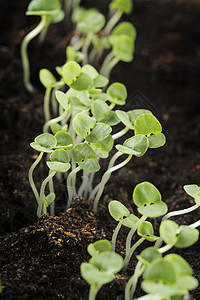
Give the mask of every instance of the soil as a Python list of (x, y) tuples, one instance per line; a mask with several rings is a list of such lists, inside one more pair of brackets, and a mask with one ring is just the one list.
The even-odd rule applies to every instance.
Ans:
[[(32, 29), (39, 20), (34, 17), (26, 17), (24, 13), (27, 6), (27, 0), (7, 2), (3, 1), (0, 13), (1, 31), (0, 46), (0, 80), (1, 84), (0, 95), (0, 160), (1, 179), (0, 186), (0, 276), (4, 290), (0, 299), (88, 299), (88, 286), (80, 274), (80, 263), (89, 259), (87, 248), (88, 244), (102, 238), (111, 239), (112, 232), (116, 224), (108, 214), (106, 206), (100, 205), (97, 216), (92, 212), (92, 201), (75, 200), (71, 208), (64, 214), (65, 195), (61, 194), (56, 203), (57, 217), (42, 216), (38, 221), (36, 215), (36, 204), (27, 177), (28, 170), (36, 156), (29, 144), (42, 131), (43, 119), (43, 100), (44, 90), (38, 79), (38, 71), (42, 68), (47, 68), (53, 71), (55, 66), (62, 65), (65, 60), (65, 48), (68, 37), (65, 22), (51, 26), (43, 45), (39, 48), (36, 41), (31, 42), (29, 53), (31, 59), (32, 81), (38, 91), (32, 96), (23, 88), (20, 52), (20, 44), (24, 35)], [(159, 189), (170, 211), (188, 207), (194, 203), (183, 191), (183, 184), (199, 184), (200, 170), (200, 87), (199, 67), (200, 63), (200, 0), (149, 0), (134, 0), (134, 12), (123, 19), (133, 22), (137, 29), (137, 41), (133, 63), (119, 63), (114, 69), (111, 75), (111, 81), (121, 81), (127, 86), (130, 97), (124, 109), (129, 110), (140, 106), (152, 109), (161, 122), (168, 141), (163, 148), (149, 150), (144, 157), (134, 159), (124, 168), (113, 174), (103, 193), (110, 200), (117, 199), (128, 206), (132, 212), (138, 214), (132, 202), (131, 196), (134, 186), (141, 181), (150, 181)], [(127, 272), (118, 274), (113, 282), (104, 286), (98, 294), (97, 299), (123, 299), (124, 286), (134, 269), (137, 259), (133, 257)], [(199, 241), (190, 248), (175, 251), (183, 256), (193, 268), (195, 277), (200, 280), (200, 262)], [(199, 219), (198, 209), (195, 213), (176, 218), (178, 224), (191, 224)], [(107, 1), (86, 0), (82, 3), (89, 7), (96, 7), (103, 12), (107, 12)], [(116, 251), (124, 256), (124, 243), (127, 232), (124, 228), (120, 233)], [(40, 164), (35, 176), (37, 186), (44, 179), (45, 173), (44, 165)], [(200, 287), (190, 293), (193, 299), (200, 300)], [(143, 293), (138, 287), (136, 297), (140, 297)], [(158, 228), (158, 221), (153, 220), (154, 227)], [(135, 253), (140, 253), (142, 246)], [(102, 169), (106, 169), (104, 163)]]

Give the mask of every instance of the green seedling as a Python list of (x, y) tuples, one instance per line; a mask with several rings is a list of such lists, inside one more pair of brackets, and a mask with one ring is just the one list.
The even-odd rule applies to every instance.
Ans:
[(105, 284), (110, 282), (114, 280), (115, 276), (116, 273), (120, 271), (123, 265), (123, 260), (121, 256), (120, 255), (110, 251), (104, 251), (99, 254), (95, 255), (91, 258), (89, 263), (82, 263), (81, 266), (81, 273), (82, 277), (90, 284), (89, 300), (95, 300), (97, 294), (101, 287)]
[(93, 243), (89, 244), (88, 249), (87, 249), (89, 254), (92, 256), (94, 256), (106, 251), (111, 251), (111, 245), (109, 241), (107, 240), (100, 240)]
[(30, 65), (28, 57), (27, 50), (29, 44), (31, 40), (44, 30), (46, 31), (46, 30), (51, 22), (56, 22), (56, 17), (58, 22), (62, 19), (61, 6), (59, 0), (51, 0), (47, 1), (43, 0), (32, 0), (28, 6), (27, 10), (26, 15), (33, 15), (40, 16), (41, 20), (37, 27), (27, 34), (23, 40), (21, 46), (21, 53), (23, 69), (23, 74), (24, 84), (27, 90), (32, 93), (34, 92), (34, 89), (30, 81)]

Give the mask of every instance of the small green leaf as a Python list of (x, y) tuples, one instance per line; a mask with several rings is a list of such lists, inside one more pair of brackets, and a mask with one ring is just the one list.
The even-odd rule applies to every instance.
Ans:
[(119, 35), (121, 36), (116, 36), (116, 38), (112, 40), (113, 50), (114, 56), (118, 58), (120, 60), (126, 62), (131, 62), (133, 59), (134, 44), (133, 40), (129, 37), (125, 35)]
[(52, 132), (55, 134), (60, 131), (66, 132), (68, 128), (68, 125), (66, 124), (63, 126), (62, 127), (59, 123), (55, 123), (50, 126)]
[(85, 105), (76, 97), (71, 97), (67, 100), (69, 100), (69, 103), (72, 109), (72, 110), (81, 111), (89, 109), (90, 107)]
[(90, 263), (100, 270), (104, 271), (104, 273), (109, 274), (114, 274), (120, 271), (123, 266), (123, 258), (118, 254), (112, 251), (105, 251), (97, 255), (93, 256), (90, 260)]
[(86, 137), (90, 129), (92, 129), (95, 125), (96, 124), (94, 120), (89, 116), (85, 114), (81, 113), (77, 114), (73, 121), (73, 128), (77, 135), (83, 138), (87, 138)]
[(127, 113), (127, 112), (120, 110), (116, 110), (116, 114), (119, 119), (124, 125), (130, 129), (132, 129), (133, 131), (134, 128), (131, 122)]
[(153, 135), (148, 136), (149, 144), (149, 148), (156, 148), (161, 147), (166, 143), (166, 139), (164, 134), (162, 133), (158, 133)]
[(166, 204), (162, 201), (158, 202), (153, 204), (151, 204), (144, 206), (138, 207), (138, 212), (142, 215), (152, 218), (154, 218), (165, 215), (167, 212), (168, 208)]
[(77, 63), (73, 61), (70, 61), (66, 63), (63, 67), (63, 77), (67, 85), (71, 86), (72, 84), (77, 78), (81, 73), (82, 71), (81, 66)]
[(113, 274), (111, 274), (104, 272), (100, 271), (97, 267), (89, 263), (82, 263), (81, 266), (81, 276), (91, 285), (102, 285), (110, 282), (115, 278)]
[(41, 83), (46, 87), (44, 88), (53, 87), (55, 86), (57, 82), (55, 78), (51, 72), (47, 69), (41, 69), (39, 73), (39, 76)]
[(116, 125), (120, 123), (120, 121), (117, 116), (115, 111), (108, 111), (108, 112), (103, 115), (103, 116), (99, 121), (102, 123), (108, 124), (108, 125), (112, 126)]
[(147, 248), (140, 253), (141, 254), (137, 256), (137, 259), (140, 261), (146, 266), (148, 265), (155, 260), (162, 257), (161, 253), (159, 252), (157, 248), (153, 247), (149, 247)]
[(59, 103), (62, 107), (64, 110), (68, 110), (69, 109), (68, 98), (66, 94), (67, 93), (65, 93), (61, 91), (56, 91), (55, 93), (56, 99), (57, 99)]
[(110, 152), (113, 147), (114, 142), (112, 137), (109, 133), (108, 137), (101, 141), (96, 143), (92, 143), (92, 146), (98, 147), (104, 150), (105, 151)]
[(140, 152), (138, 152), (134, 150), (131, 148), (127, 147), (123, 145), (118, 145), (120, 144), (116, 145), (116, 149), (121, 152), (125, 154), (131, 155), (140, 156)]
[(102, 123), (98, 122), (92, 130), (92, 132), (85, 138), (87, 142), (92, 143), (97, 143), (104, 140), (107, 136), (111, 133), (112, 129), (109, 125)]
[(93, 82), (90, 76), (86, 73), (82, 72), (77, 78), (70, 86), (72, 88), (78, 91), (88, 90), (91, 86)]
[(28, 6), (26, 13), (26, 15), (45, 15), (57, 13), (60, 10), (61, 6), (60, 1), (58, 0), (32, 0)]
[(137, 184), (133, 192), (133, 200), (136, 205), (137, 206), (139, 207), (145, 205), (153, 203), (156, 203), (161, 201), (161, 195), (157, 188), (152, 184), (149, 182), (143, 182), (138, 184)]
[(130, 214), (129, 210), (121, 203), (118, 201), (115, 200), (111, 201), (108, 205), (108, 209), (111, 216), (117, 221), (118, 221), (124, 218), (125, 217), (129, 216)]
[(183, 187), (186, 193), (191, 196), (191, 197), (196, 198), (200, 192), (200, 189), (198, 185), (194, 184), (189, 184), (191, 185), (184, 185), (184, 187)]
[(56, 137), (57, 143), (56, 148), (62, 148), (70, 150), (73, 148), (73, 140), (72, 136), (68, 133), (61, 131), (60, 131), (55, 134), (55, 139)]
[(53, 203), (55, 199), (55, 194), (53, 193), (51, 193), (47, 196), (44, 195), (44, 197), (43, 202), (46, 207), (47, 207)]
[(77, 6), (74, 10), (73, 8), (71, 19), (73, 23), (77, 23), (81, 21), (86, 13), (87, 13), (86, 9), (83, 7)]
[(174, 221), (168, 220), (163, 220), (160, 226), (159, 232), (160, 230), (160, 235), (165, 243), (172, 246), (176, 243), (177, 239), (177, 231), (179, 226)]
[(92, 145), (91, 146), (92, 148), (95, 152), (97, 157), (102, 158), (107, 158), (109, 155), (110, 154), (106, 151), (98, 147), (96, 147)]
[(93, 81), (96, 77), (97, 79), (97, 77), (99, 74), (96, 69), (92, 66), (88, 64), (84, 65), (82, 68), (82, 72), (87, 73), (92, 79)]
[(199, 235), (199, 231), (195, 228), (190, 227), (186, 225), (182, 225), (179, 227), (179, 231), (177, 241), (175, 244), (175, 247), (180, 248), (184, 248), (188, 247), (192, 245), (196, 242), (198, 241)]
[(55, 147), (57, 142), (55, 137), (51, 134), (47, 133), (44, 133), (35, 138), (34, 142), (30, 144), (32, 148), (33, 148), (38, 151), (48, 153), (52, 152), (52, 148), (54, 148)]
[(57, 172), (67, 172), (70, 168), (70, 163), (66, 163), (58, 162), (47, 161), (46, 163), (50, 170)]
[(89, 254), (92, 256), (93, 256), (97, 254), (101, 253), (105, 251), (111, 251), (112, 245), (111, 247), (111, 243), (107, 240), (100, 240), (90, 244), (87, 249)]
[(136, 216), (132, 214), (131, 214), (125, 218), (120, 220), (120, 223), (124, 226), (130, 228), (132, 228), (139, 220), (140, 219)]
[(167, 254), (164, 259), (172, 263), (174, 268), (175, 268), (176, 273), (180, 276), (191, 275), (192, 275), (193, 272), (191, 267), (189, 265), (184, 258), (177, 254)]
[(138, 136), (133, 136), (133, 137), (126, 140), (123, 145), (137, 152), (135, 155), (139, 157), (144, 155), (146, 152), (148, 148), (149, 143), (147, 137), (143, 135), (136, 135)]
[(162, 127), (159, 121), (151, 114), (146, 113), (141, 115), (140, 115), (136, 120), (134, 124), (135, 135), (142, 134), (147, 135), (159, 133), (162, 131)]
[(109, 81), (107, 78), (107, 77), (104, 76), (99, 74), (94, 80), (93, 82), (93, 86), (96, 87), (101, 88), (99, 87), (104, 87), (108, 85)]
[(90, 173), (94, 173), (98, 171), (99, 171), (100, 167), (100, 166), (97, 160), (95, 159), (88, 159), (85, 161), (77, 163), (79, 164), (79, 165), (85, 172)]
[(147, 221), (143, 221), (145, 222), (142, 222), (139, 226), (137, 230), (137, 234), (142, 237), (149, 241), (153, 241), (152, 242), (157, 240), (158, 238), (158, 237), (154, 235), (154, 232), (153, 227), (151, 223)]
[(92, 159), (96, 158), (96, 154), (92, 148), (91, 146), (90, 146), (86, 143), (79, 143), (81, 144), (77, 144), (72, 150), (72, 155), (74, 162), (80, 163), (81, 162), (87, 159)]
[(54, 162), (67, 163), (69, 162), (69, 156), (67, 152), (63, 149), (56, 149), (58, 150), (54, 150), (50, 156), (50, 160)]
[(135, 41), (136, 37), (136, 30), (133, 24), (129, 22), (122, 22), (119, 24), (113, 29), (112, 34), (113, 35), (117, 36), (120, 35), (125, 35), (129, 37), (134, 41)]
[(92, 10), (88, 10), (86, 14), (84, 14), (82, 19), (78, 22), (77, 27), (77, 28), (80, 32), (87, 33), (96, 33), (98, 32), (104, 27), (105, 23), (105, 19), (104, 15), (96, 11)]
[(93, 102), (91, 106), (91, 110), (92, 114), (93, 115), (95, 119), (99, 121), (99, 119), (101, 119), (104, 115), (105, 114), (110, 111), (110, 109), (108, 105), (108, 104), (101, 100), (97, 100), (93, 101)]
[(124, 105), (127, 97), (127, 90), (125, 86), (126, 85), (120, 84), (122, 83), (115, 82), (108, 87), (107, 91), (108, 97), (109, 95), (108, 100), (110, 102), (119, 105)]
[(127, 14), (130, 14), (133, 8), (133, 5), (132, 0), (113, 0), (110, 4), (110, 6), (109, 6), (111, 10), (119, 10)]
[(132, 123), (134, 125), (135, 122), (138, 117), (143, 114), (147, 113), (152, 114), (150, 110), (144, 109), (133, 109), (135, 110), (131, 110), (127, 112)]

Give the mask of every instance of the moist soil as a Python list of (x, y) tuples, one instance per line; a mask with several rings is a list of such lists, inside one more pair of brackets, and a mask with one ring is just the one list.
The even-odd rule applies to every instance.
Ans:
[[(23, 38), (38, 22), (38, 18), (25, 16), (27, 1), (3, 1), (0, 13), (0, 19), (2, 31), (0, 41), (0, 80), (1, 84), (0, 95), (0, 153), (1, 157), (0, 206), (0, 276), (4, 290), (0, 299), (88, 299), (89, 286), (80, 276), (80, 263), (90, 260), (87, 251), (88, 244), (103, 238), (110, 239), (116, 224), (108, 214), (106, 206), (101, 204), (96, 215), (92, 212), (92, 202), (77, 198), (68, 212), (64, 212), (66, 197), (62, 184), (57, 183), (61, 192), (56, 201), (56, 217), (43, 216), (37, 221), (36, 214), (36, 204), (27, 177), (28, 170), (37, 155), (29, 145), (37, 135), (41, 133), (44, 120), (43, 111), (43, 102), (44, 90), (38, 79), (38, 71), (42, 68), (47, 68), (54, 72), (55, 67), (63, 64), (65, 60), (65, 50), (69, 37), (65, 22), (51, 26), (44, 43), (39, 47), (36, 40), (32, 41), (29, 50), (31, 63), (32, 81), (38, 90), (32, 96), (23, 88), (20, 52), (20, 44)], [(120, 81), (126, 85), (130, 96), (124, 109), (129, 110), (139, 107), (152, 109), (163, 126), (163, 131), (168, 139), (166, 145), (160, 149), (150, 150), (142, 158), (134, 158), (127, 166), (113, 174), (104, 191), (104, 199), (112, 200), (117, 199), (126, 205), (133, 213), (138, 214), (132, 200), (132, 192), (135, 185), (143, 181), (149, 181), (159, 189), (170, 211), (190, 207), (194, 202), (183, 192), (184, 184), (199, 184), (200, 170), (200, 79), (199, 75), (200, 57), (200, 0), (170, 0), (154, 1), (136, 0), (133, 13), (123, 19), (134, 23), (137, 29), (137, 38), (134, 59), (132, 63), (119, 63), (111, 73), (111, 82)], [(123, 293), (126, 282), (133, 272), (137, 261), (134, 255), (127, 272), (118, 274), (113, 282), (104, 286), (98, 294), (97, 299), (123, 299)], [(194, 276), (200, 281), (200, 262), (199, 241), (191, 247), (175, 251), (186, 259), (194, 270)], [(175, 219), (178, 224), (191, 224), (199, 219), (199, 210), (195, 212)], [(107, 14), (107, 1), (89, 1), (82, 1), (86, 7), (96, 7)], [(42, 162), (35, 173), (35, 180), (38, 188), (47, 173)], [(122, 229), (117, 244), (117, 252), (124, 256), (124, 244), (127, 230)], [(191, 292), (191, 299), (200, 299), (200, 287)], [(151, 244), (147, 243), (137, 249), (136, 254)], [(143, 295), (142, 289), (138, 288), (135, 297)], [(152, 220), (156, 231), (160, 220)], [(102, 164), (102, 173), (106, 168), (106, 163)]]

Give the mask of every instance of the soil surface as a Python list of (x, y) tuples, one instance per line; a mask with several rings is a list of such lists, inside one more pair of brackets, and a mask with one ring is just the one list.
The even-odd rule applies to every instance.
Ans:
[[(68, 211), (64, 214), (65, 196), (63, 192), (56, 202), (56, 217), (45, 216), (38, 220), (36, 216), (36, 204), (27, 177), (28, 170), (37, 155), (29, 145), (37, 135), (41, 133), (44, 120), (43, 111), (43, 102), (44, 90), (38, 79), (38, 71), (42, 68), (47, 68), (53, 71), (55, 67), (63, 64), (65, 60), (65, 49), (68, 39), (65, 22), (51, 26), (43, 45), (39, 48), (36, 39), (29, 46), (29, 55), (31, 59), (32, 81), (38, 91), (33, 95), (28, 94), (23, 85), (20, 52), (20, 44), (23, 38), (38, 22), (38, 18), (25, 16), (27, 0), (4, 2), (0, 11), (1, 32), (0, 43), (0, 112), (0, 157), (1, 161), (0, 168), (0, 276), (4, 290), (0, 299), (88, 299), (88, 285), (80, 275), (80, 263), (89, 260), (87, 249), (88, 244), (102, 238), (111, 239), (112, 232), (116, 225), (109, 215), (106, 206), (100, 205), (98, 215), (93, 214), (91, 201), (85, 202), (81, 199), (77, 199)], [(131, 197), (134, 186), (143, 181), (152, 182), (160, 191), (170, 211), (190, 207), (194, 202), (183, 192), (183, 184), (200, 184), (200, 79), (199, 75), (200, 57), (200, 0), (149, 0), (135, 0), (134, 10), (131, 16), (125, 16), (124, 20), (132, 21), (137, 29), (137, 41), (133, 63), (119, 63), (111, 73), (111, 82), (120, 81), (126, 85), (131, 96), (124, 109), (128, 110), (140, 107), (152, 109), (160, 121), (167, 139), (167, 144), (163, 148), (149, 150), (144, 157), (134, 159), (125, 167), (112, 175), (103, 193), (109, 200), (116, 199), (127, 205), (132, 212), (138, 214)], [(122, 299), (126, 282), (133, 272), (137, 260), (133, 257), (127, 272), (118, 274), (113, 282), (104, 286), (98, 294), (97, 299)], [(193, 268), (195, 277), (200, 281), (200, 261), (199, 242), (189, 248), (175, 251), (183, 256)], [(191, 224), (199, 219), (199, 209), (195, 213), (176, 218), (177, 224)], [(106, 14), (107, 10), (107, 1), (82, 1), (88, 7), (96, 7)], [(124, 256), (124, 243), (127, 232), (124, 228), (120, 233), (117, 246), (117, 252)], [(39, 186), (47, 173), (42, 162), (35, 174), (36, 185)], [(190, 293), (193, 299), (200, 300), (200, 287)], [(138, 288), (135, 296), (139, 297), (144, 293)], [(154, 227), (158, 229), (158, 220), (153, 220)], [(137, 248), (136, 254), (140, 253), (144, 246)], [(107, 167), (103, 163), (102, 172)], [(146, 242), (146, 246), (152, 245)]]

